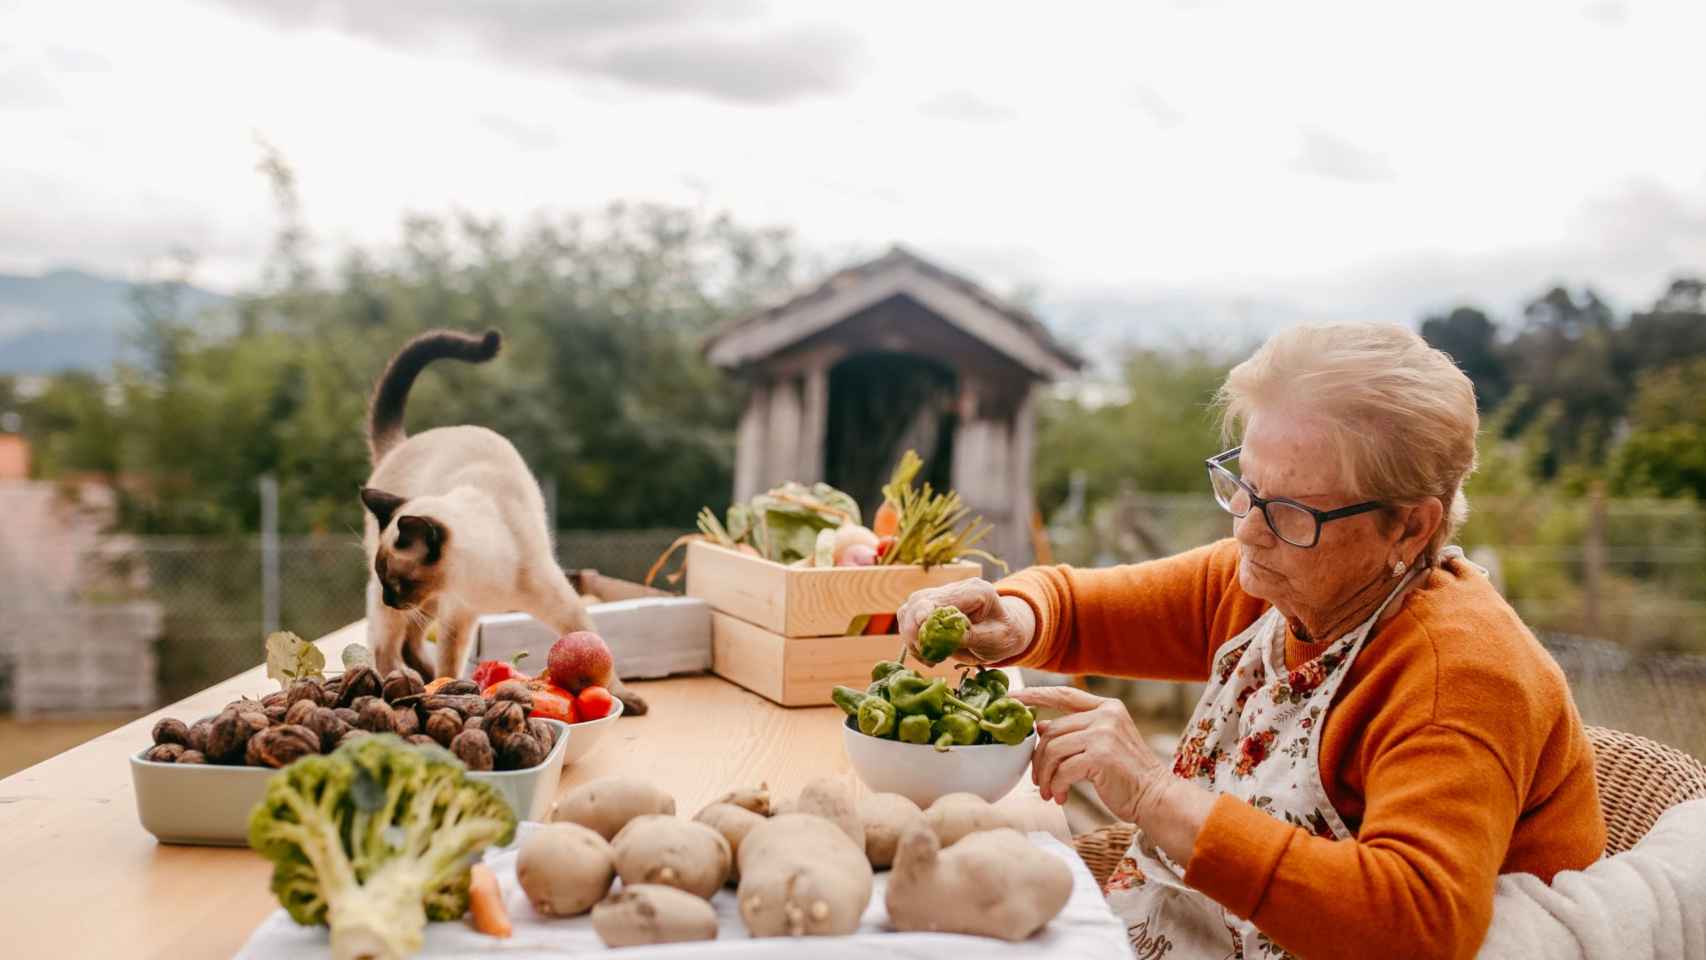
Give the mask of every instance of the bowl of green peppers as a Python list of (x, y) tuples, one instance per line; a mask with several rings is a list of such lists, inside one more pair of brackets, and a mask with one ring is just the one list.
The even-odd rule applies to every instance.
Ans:
[(872, 791), (902, 794), (924, 808), (947, 793), (968, 792), (995, 803), (1021, 780), (1036, 742), (1034, 713), (1007, 693), (1009, 676), (999, 669), (968, 669), (955, 687), (945, 679), (922, 676), (899, 660), (878, 661), (865, 691), (837, 685), (833, 692), (834, 703), (846, 714), (842, 732), (846, 752), (858, 776)]

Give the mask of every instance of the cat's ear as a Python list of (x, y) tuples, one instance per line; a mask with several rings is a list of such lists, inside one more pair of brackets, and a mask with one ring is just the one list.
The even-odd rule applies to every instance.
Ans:
[(430, 565), (438, 561), (446, 535), (445, 529), (439, 522), (428, 517), (405, 515), (397, 519), (398, 532), (396, 542), (397, 549), (407, 549), (419, 542), (425, 549), (425, 563)]
[(375, 517), (381, 530), (385, 529), (398, 509), (406, 502), (404, 498), (372, 487), (362, 487), (361, 492), (362, 502)]

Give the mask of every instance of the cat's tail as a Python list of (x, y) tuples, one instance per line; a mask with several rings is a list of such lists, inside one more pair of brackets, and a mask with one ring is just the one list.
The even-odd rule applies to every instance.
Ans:
[(395, 355), (376, 384), (369, 406), (368, 439), (372, 461), (375, 466), (394, 448), (405, 440), (404, 413), (408, 394), (418, 374), (433, 360), (450, 358), (478, 364), (492, 359), (499, 351), (502, 339), (499, 331), (489, 330), (483, 336), (448, 330), (438, 330), (421, 334), (410, 341)]

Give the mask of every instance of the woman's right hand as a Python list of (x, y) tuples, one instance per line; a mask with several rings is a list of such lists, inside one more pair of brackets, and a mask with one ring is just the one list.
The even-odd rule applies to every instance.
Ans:
[(1016, 597), (1004, 597), (998, 594), (993, 584), (979, 577), (914, 592), (902, 605), (897, 614), (897, 630), (914, 657), (918, 655), (918, 628), (934, 609), (943, 606), (958, 607), (972, 623), (961, 649), (951, 659), (972, 663), (986, 663), (1007, 660), (1026, 651), (1033, 641), (1036, 628), (1035, 615), (1026, 602)]

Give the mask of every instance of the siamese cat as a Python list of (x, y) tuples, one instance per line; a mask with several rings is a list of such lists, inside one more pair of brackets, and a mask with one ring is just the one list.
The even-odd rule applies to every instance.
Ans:
[[(406, 399), (417, 374), (441, 357), (482, 364), (497, 355), (502, 339), (496, 330), (478, 336), (452, 331), (434, 331), (415, 337), (392, 359), (374, 389), (369, 408), (368, 435), (373, 471), (360, 497), (367, 510), (365, 544), (372, 572), (366, 595), (367, 642), (381, 676), (407, 664), (426, 678), (461, 675), (479, 614), (519, 611), (528, 613), (558, 634), (592, 628), (583, 604), (556, 560), (542, 493), (534, 477), (513, 445), (495, 431), (476, 426), (441, 427), (408, 437), (403, 428)], [(646, 704), (615, 680), (611, 691), (631, 714), (645, 713)], [(428, 665), (423, 646), (425, 629), (437, 622), (436, 662)]]

